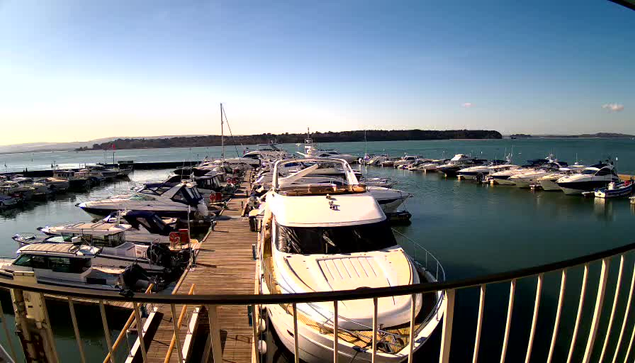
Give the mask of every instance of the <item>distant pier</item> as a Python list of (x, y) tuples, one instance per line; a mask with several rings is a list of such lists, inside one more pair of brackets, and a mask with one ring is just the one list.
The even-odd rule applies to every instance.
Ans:
[[(103, 165), (108, 168), (115, 167), (129, 167), (135, 170), (151, 170), (170, 169), (174, 169), (185, 166), (194, 166), (200, 164), (202, 161), (169, 161), (147, 162), (119, 161), (118, 163), (100, 164), (98, 165)], [(28, 177), (49, 177), (53, 176), (54, 169), (32, 170), (24, 169), (23, 171), (19, 171), (0, 173), (0, 175), (11, 176), (19, 174)], [(83, 168), (79, 166), (74, 168), (66, 168), (62, 170), (73, 170), (77, 171)], [(96, 165), (93, 163), (89, 163), (85, 165)], [(59, 171), (63, 169), (55, 169)]]

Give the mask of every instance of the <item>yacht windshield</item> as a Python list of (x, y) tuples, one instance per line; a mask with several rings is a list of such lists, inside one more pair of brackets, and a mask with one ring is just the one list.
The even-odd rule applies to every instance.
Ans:
[(276, 248), (282, 252), (298, 254), (333, 254), (354, 253), (375, 251), (398, 245), (387, 221), (371, 224), (329, 228), (321, 227), (287, 227), (278, 225), (278, 231), (276, 241)]

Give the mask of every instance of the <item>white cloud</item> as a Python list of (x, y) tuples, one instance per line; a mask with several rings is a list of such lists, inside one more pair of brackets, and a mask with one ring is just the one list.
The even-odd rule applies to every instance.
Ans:
[(602, 108), (607, 110), (610, 112), (619, 112), (624, 110), (624, 105), (616, 103), (608, 103), (610, 104), (606, 104), (602, 105)]
[(465, 102), (467, 103), (463, 103), (462, 106), (462, 107), (466, 108), (470, 108), (474, 106), (474, 104), (470, 102)]

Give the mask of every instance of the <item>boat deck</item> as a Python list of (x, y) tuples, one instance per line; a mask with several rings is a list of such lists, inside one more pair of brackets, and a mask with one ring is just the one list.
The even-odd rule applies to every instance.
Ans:
[[(242, 184), (243, 191), (238, 191), (236, 196), (228, 202), (214, 230), (209, 233), (201, 243), (196, 260), (196, 265), (189, 269), (174, 293), (187, 294), (194, 284), (194, 294), (252, 294), (254, 290), (254, 280), (256, 263), (253, 259), (252, 246), (256, 241), (256, 235), (250, 231), (248, 219), (241, 217), (241, 205), (246, 202), (245, 183)], [(221, 331), (223, 362), (252, 362), (252, 346), (253, 329), (249, 324), (247, 306), (219, 306), (217, 310), (219, 326)], [(161, 321), (148, 346), (148, 362), (164, 362), (174, 333), (173, 323), (169, 305), (157, 307)], [(188, 306), (179, 331), (179, 339), (183, 348), (191, 317), (200, 307)], [(176, 347), (170, 358), (170, 362), (178, 362)], [(177, 319), (182, 307), (176, 306)], [(201, 318), (201, 323), (206, 324), (206, 319)]]

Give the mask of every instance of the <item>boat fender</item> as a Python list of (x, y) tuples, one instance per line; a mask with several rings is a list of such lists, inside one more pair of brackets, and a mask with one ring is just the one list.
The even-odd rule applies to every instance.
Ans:
[(261, 333), (265, 332), (267, 327), (266, 320), (261, 318), (260, 318), (258, 322), (258, 332)]
[(260, 340), (259, 339), (257, 349), (258, 347), (258, 352), (263, 355), (267, 353), (267, 345), (265, 341), (264, 340)]

